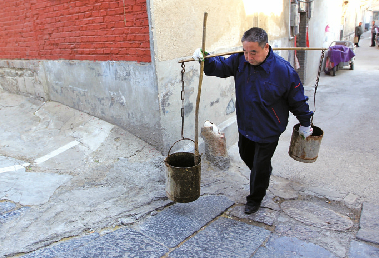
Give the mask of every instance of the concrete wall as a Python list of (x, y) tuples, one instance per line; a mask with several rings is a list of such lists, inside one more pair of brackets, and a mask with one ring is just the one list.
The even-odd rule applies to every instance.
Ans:
[(17, 94), (26, 94), (39, 97), (43, 100), (49, 100), (48, 88), (46, 82), (46, 77), (44, 71), (43, 66), (41, 61), (31, 60), (0, 60), (0, 87), (10, 92)]
[(152, 64), (132, 62), (110, 61), (106, 62), (54, 60), (45, 61), (19, 60), (8, 61), (0, 60), (0, 86), (6, 90), (18, 94), (28, 94), (40, 97), (44, 100), (53, 100), (98, 117), (104, 120), (122, 127), (158, 147), (162, 145), (162, 138), (160, 132), (160, 120), (157, 88)]

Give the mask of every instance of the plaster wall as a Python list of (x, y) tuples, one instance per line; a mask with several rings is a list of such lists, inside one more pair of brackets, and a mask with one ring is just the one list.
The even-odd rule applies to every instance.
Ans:
[[(308, 25), (309, 43), (310, 47), (319, 47), (328, 48), (333, 41), (340, 41), (340, 34), (342, 7), (342, 1), (319, 0), (314, 2), (314, 8), (310, 19)], [(306, 82), (303, 82), (305, 85), (314, 86), (316, 79), (319, 67), (321, 55), (321, 51), (307, 51), (307, 60), (308, 60), (306, 69), (307, 77)]]
[(343, 30), (343, 40), (353, 41), (354, 40), (355, 32), (355, 28), (358, 24), (360, 20), (360, 16), (361, 12), (360, 8), (361, 2), (360, 0), (351, 0), (343, 5), (342, 9), (343, 9), (342, 13), (341, 24), (341, 30)]
[[(289, 40), (289, 1), (277, 0), (260, 1), (252, 0), (248, 1), (240, 0), (211, 0), (201, 1), (155, 0), (150, 3), (151, 28), (154, 39), (154, 60), (156, 71), (161, 112), (161, 119), (164, 148), (168, 149), (175, 141), (181, 139), (181, 109), (182, 105), (181, 96), (181, 66), (178, 61), (191, 58), (195, 49), (201, 47), (202, 42), (203, 22), (204, 12), (209, 13), (206, 25), (206, 51), (213, 53), (218, 53), (241, 50), (241, 44), (240, 40), (244, 32), (248, 29), (255, 26), (262, 27), (268, 32), (269, 42), (273, 47), (281, 47), (292, 46), (293, 42)], [(199, 131), (205, 120), (209, 120), (222, 128), (226, 132), (227, 144), (235, 143), (238, 134), (235, 117), (235, 104), (234, 81), (232, 77), (224, 79), (204, 76), (202, 84), (199, 118)], [(184, 99), (184, 136), (194, 139), (195, 125), (195, 108), (199, 82), (200, 66), (198, 62), (186, 62), (184, 77), (185, 90)], [(291, 62), (291, 53), (287, 51), (279, 51), (280, 55)]]

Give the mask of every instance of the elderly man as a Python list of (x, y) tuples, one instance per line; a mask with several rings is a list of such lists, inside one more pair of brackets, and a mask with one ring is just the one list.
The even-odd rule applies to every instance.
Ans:
[(277, 146), (280, 135), (285, 131), (288, 121), (290, 110), (297, 118), (301, 124), (299, 132), (306, 138), (312, 134), (310, 119), (313, 114), (309, 109), (307, 102), (308, 98), (304, 94), (303, 86), (297, 73), (286, 60), (274, 53), (268, 42), (268, 35), (263, 29), (255, 27), (246, 31), (241, 40), (243, 48), (243, 53), (234, 54), (227, 58), (217, 57), (204, 58), (201, 49), (196, 49), (192, 57), (197, 60), (204, 60), (204, 71), (206, 75), (224, 78), (233, 76), (235, 81), (236, 101), (236, 111), (239, 135), (239, 152), (242, 159), (251, 171), (250, 176), (250, 193), (246, 198), (245, 213), (250, 214), (258, 210), (267, 190), (272, 170), (271, 159)]

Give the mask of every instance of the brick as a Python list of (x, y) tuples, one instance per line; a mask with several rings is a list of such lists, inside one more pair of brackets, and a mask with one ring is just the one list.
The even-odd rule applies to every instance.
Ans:
[(135, 5), (137, 3), (136, 0), (125, 0), (125, 5)]
[[(59, 1), (41, 0), (24, 0), (26, 1), (14, 3), (7, 0), (0, 4), (0, 24), (4, 30), (0, 32), (0, 37), (4, 40), (0, 41), (0, 58), (37, 59), (62, 59), (97, 60), (123, 60), (143, 62), (150, 60), (150, 51), (148, 17), (146, 10), (146, 0), (104, 1), (100, 2), (95, 0), (75, 1), (63, 0)], [(110, 53), (104, 55), (104, 50)]]
[(133, 6), (131, 5), (127, 5), (123, 8), (125, 11), (125, 13), (131, 13), (133, 10)]
[[(117, 2), (110, 2), (109, 5), (110, 10), (111, 9), (115, 9), (120, 7), (119, 3)], [(123, 3), (121, 3), (122, 5), (120, 6), (123, 6)]]

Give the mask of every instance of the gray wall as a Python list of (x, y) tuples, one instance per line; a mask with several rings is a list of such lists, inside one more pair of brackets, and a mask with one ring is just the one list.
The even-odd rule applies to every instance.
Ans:
[(31, 61), (21, 60), (7, 61), (1, 60), (0, 65), (0, 86), (6, 90), (19, 94), (29, 94), (37, 96), (46, 101), (50, 100), (56, 101), (100, 118), (123, 128), (158, 148), (162, 150), (162, 141), (157, 88), (152, 64), (112, 61), (103, 62), (81, 61)]

